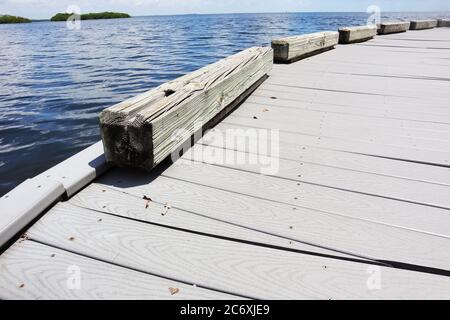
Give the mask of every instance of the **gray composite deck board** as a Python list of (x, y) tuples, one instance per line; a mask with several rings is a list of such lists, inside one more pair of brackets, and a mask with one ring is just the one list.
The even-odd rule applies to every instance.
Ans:
[[(404, 128), (399, 125), (398, 121), (387, 121), (384, 123), (378, 119), (370, 119), (349, 115), (328, 113), (326, 112), (313, 112), (288, 108), (273, 107), (268, 101), (262, 105), (256, 103), (248, 104), (245, 109), (239, 110), (226, 120), (239, 122), (244, 117), (251, 124), (257, 124), (262, 121), (275, 124), (282, 122), (285, 127), (293, 131), (298, 127), (303, 132), (310, 135), (335, 137), (339, 138), (356, 139), (366, 142), (375, 142), (387, 145), (397, 145), (412, 148), (431, 150), (450, 150), (450, 140), (445, 139), (445, 131), (441, 136), (440, 132), (425, 130)], [(260, 121), (250, 121), (255, 115)], [(300, 128), (298, 119), (302, 119)]]
[[(450, 177), (448, 168), (437, 166), (431, 166), (424, 164), (383, 158), (324, 148), (308, 145), (308, 150), (299, 147), (298, 144), (290, 142), (279, 142), (279, 153), (280, 159), (292, 160), (296, 161), (300, 160), (304, 163), (311, 163), (320, 165), (376, 174), (384, 176), (394, 177), (417, 181), (427, 182), (435, 184), (450, 185)], [(209, 140), (209, 137), (214, 133), (208, 134), (200, 142), (201, 145), (220, 147), (224, 148), (225, 144), (221, 141)], [(236, 130), (240, 128), (238, 125), (233, 125), (226, 123), (221, 123), (215, 129), (225, 130), (229, 129)], [(234, 150), (244, 151), (246, 147), (242, 146), (235, 146)], [(267, 143), (272, 142), (268, 136)], [(260, 154), (260, 149), (255, 153)], [(309, 152), (310, 148), (314, 152)]]
[[(253, 200), (234, 195), (230, 198), (222, 193), (217, 195), (212, 193), (207, 196), (210, 201), (206, 201), (204, 189), (192, 184), (171, 184), (171, 180), (162, 177), (150, 185), (157, 189), (135, 188), (126, 188), (126, 194), (117, 181), (124, 181), (118, 171), (117, 174), (111, 174), (98, 182), (91, 185), (69, 201), (70, 203), (81, 208), (99, 211), (113, 215), (174, 228), (183, 229), (202, 234), (271, 246), (275, 246), (293, 250), (311, 252), (315, 254), (328, 255), (351, 258), (355, 257), (338, 251), (330, 250), (277, 235), (277, 233), (262, 230), (248, 221), (256, 218), (261, 211), (257, 205), (258, 201)], [(179, 202), (167, 202), (175, 197), (186, 202), (197, 199), (194, 203), (200, 205), (201, 208), (190, 206), (178, 206)], [(126, 181), (139, 181), (138, 177), (128, 174)], [(148, 202), (142, 198), (147, 194), (152, 194), (152, 201)], [(247, 217), (233, 213), (245, 212), (249, 213)], [(235, 206), (230, 214), (230, 202)], [(203, 203), (196, 201), (203, 199)], [(162, 183), (157, 183), (162, 179)], [(170, 205), (170, 210), (166, 205)]]
[[(30, 239), (98, 259), (158, 276), (244, 297), (264, 299), (299, 299), (306, 298), (339, 299), (356, 297), (363, 298), (373, 298), (418, 297), (423, 294), (422, 288), (431, 294), (427, 298), (434, 296), (450, 297), (450, 278), (441, 276), (394, 269), (386, 267), (379, 267), (379, 271), (383, 279), (379, 290), (371, 290), (367, 289), (368, 271), (374, 267), (365, 264), (290, 252), (208, 237), (111, 216), (99, 212), (84, 210), (75, 210), (62, 206), (57, 206), (30, 229), (28, 235)], [(404, 287), (398, 284), (405, 283)]]
[[(450, 123), (450, 116), (448, 108), (442, 107), (435, 107), (431, 105), (425, 110), (416, 104), (406, 104), (396, 105), (392, 103), (388, 105), (383, 102), (370, 100), (364, 102), (365, 109), (352, 105), (339, 104), (338, 102), (333, 102), (331, 98), (329, 102), (316, 102), (312, 103), (313, 98), (308, 99), (308, 96), (303, 92), (296, 93), (290, 92), (282, 92), (275, 87), (259, 91), (247, 100), (246, 105), (269, 106), (273, 108), (278, 108), (283, 111), (307, 111), (311, 114), (315, 113), (320, 115), (327, 114), (330, 116), (339, 115), (346, 115), (350, 118), (356, 119), (360, 122), (365, 121), (370, 121), (372, 125), (380, 125), (386, 127), (385, 129), (390, 131), (401, 128), (405, 131), (412, 130), (416, 132), (414, 129), (419, 130), (423, 138), (448, 139), (450, 136), (450, 131), (446, 131), (444, 127), (435, 127), (436, 122), (445, 125)], [(272, 98), (276, 95), (276, 99)]]
[[(258, 98), (260, 91), (266, 91), (265, 97), (269, 96), (271, 98), (280, 96), (280, 103), (283, 103), (283, 97), (287, 96), (285, 100), (289, 99), (300, 102), (307, 102), (313, 104), (310, 108), (324, 107), (325, 104), (329, 108), (335, 107), (359, 108), (363, 103), (366, 108), (358, 110), (356, 114), (360, 114), (363, 110), (368, 109), (368, 114), (362, 113), (367, 117), (372, 117), (372, 111), (385, 110), (387, 113), (385, 118), (389, 119), (389, 111), (409, 111), (415, 114), (448, 114), (448, 101), (441, 102), (439, 99), (432, 99), (426, 100), (403, 97), (389, 97), (373, 95), (366, 95), (355, 92), (331, 91), (324, 90), (318, 91), (313, 88), (304, 88), (265, 84), (265, 87), (260, 87), (248, 101), (249, 103), (254, 99)], [(411, 126), (414, 122), (418, 127), (429, 128), (435, 130), (446, 130), (438, 122), (436, 127), (432, 126), (434, 124), (427, 124), (427, 119), (418, 119), (410, 118), (410, 115), (405, 113), (401, 115), (400, 119), (408, 120)], [(349, 109), (353, 113), (356, 109)], [(335, 111), (340, 113), (340, 108)]]
[[(449, 157), (449, 152), (446, 150), (440, 150), (412, 148), (404, 147), (403, 145), (378, 143), (369, 139), (363, 140), (357, 136), (348, 138), (315, 135), (303, 131), (301, 127), (293, 126), (286, 123), (280, 131), (281, 141), (298, 143), (299, 146), (312, 146), (357, 153), (379, 157), (390, 158), (421, 163), (425, 163), (443, 166), (448, 166), (450, 162)], [(279, 126), (272, 122), (262, 120), (257, 123), (251, 119), (241, 117), (238, 122), (231, 118), (223, 121), (225, 123), (239, 126), (243, 128), (256, 128), (263, 129), (267, 128), (275, 130), (279, 129)]]
[[(289, 65), (275, 65), (268, 79), (238, 108), (201, 139), (173, 165), (166, 164), (149, 173), (127, 169), (113, 168), (70, 199), (53, 207), (26, 232), (26, 238), (20, 240), (0, 256), (0, 298), (213, 298), (316, 298), (320, 299), (371, 298), (450, 298), (450, 103), (450, 33), (448, 27), (379, 36), (367, 42), (343, 46)], [(233, 157), (256, 155), (264, 160), (278, 160), (260, 151), (248, 150), (244, 144), (230, 147), (219, 140), (210, 139), (216, 133), (238, 129), (279, 130), (279, 170), (269, 174), (261, 173), (261, 164), (235, 163), (218, 163), (212, 154), (223, 152)], [(65, 286), (65, 267), (79, 264), (86, 273), (86, 291), (69, 291)], [(370, 290), (367, 284), (373, 266), (381, 270), (381, 289)], [(258, 139), (261, 144), (273, 143), (272, 137)], [(178, 287), (180, 291), (172, 296), (167, 287)], [(384, 266), (374, 266), (375, 261), (381, 261)]]
[[(232, 180), (236, 183), (233, 176), (227, 183), (222, 179), (216, 184), (210, 184), (210, 188), (205, 187), (205, 183), (187, 183), (182, 180), (168, 179), (163, 177), (146, 186), (127, 188), (127, 192), (137, 194), (148, 193), (153, 195), (157, 201), (172, 201), (171, 205), (214, 218), (220, 219), (271, 234), (276, 234), (284, 238), (322, 246), (338, 251), (343, 251), (353, 255), (378, 260), (397, 260), (408, 263), (440, 265), (445, 269), (450, 269), (450, 256), (437, 252), (427, 252), (430, 245), (443, 246), (450, 246), (450, 239), (431, 235), (402, 228), (380, 224), (373, 221), (344, 216), (337, 213), (323, 212), (306, 208), (253, 197), (236, 193), (245, 191), (237, 185), (235, 189), (229, 186)], [(218, 180), (223, 171), (219, 170), (217, 176), (208, 171), (211, 180)], [(228, 192), (213, 187), (220, 184), (226, 185)], [(355, 234), (364, 233), (364, 237), (354, 239)], [(428, 220), (422, 218), (427, 226), (431, 224)], [(202, 165), (197, 172), (205, 172)], [(188, 174), (197, 175), (191, 169)], [(187, 176), (178, 176), (179, 179), (185, 179)], [(192, 181), (199, 182), (196, 176)], [(177, 175), (173, 170), (171, 176)], [(439, 227), (435, 221), (435, 228)], [(434, 259), (436, 263), (430, 263)]]
[[(122, 299), (126, 300), (155, 299), (240, 299), (243, 298), (197, 287), (184, 283), (151, 275), (86, 257), (29, 240), (25, 240), (17, 243), (0, 258), (0, 299), (31, 299), (36, 300), (63, 299)], [(79, 287), (76, 281), (71, 282), (69, 276), (79, 271), (80, 278)], [(179, 291), (174, 294), (171, 288)]]
[(392, 78), (388, 79), (376, 78), (371, 78), (364, 76), (351, 75), (343, 76), (332, 74), (326, 76), (320, 75), (316, 78), (310, 76), (306, 77), (298, 76), (294, 78), (281, 72), (279, 75), (274, 72), (271, 77), (267, 80), (267, 83), (283, 86), (300, 87), (304, 87), (313, 88), (317, 90), (328, 90), (350, 92), (356, 92), (362, 94), (401, 97), (410, 97), (422, 100), (424, 96), (431, 95), (435, 95), (441, 99), (450, 100), (450, 92), (447, 91), (448, 87), (448, 83), (444, 82), (438, 82), (430, 86), (426, 86), (414, 79), (406, 79)]
[[(258, 157), (267, 163), (278, 161), (279, 167), (276, 173), (269, 175), (275, 177), (307, 184), (327, 187), (339, 190), (343, 190), (356, 193), (361, 193), (377, 197), (392, 199), (424, 205), (433, 206), (449, 210), (450, 208), (450, 200), (448, 197), (448, 186), (431, 183), (407, 180), (402, 178), (388, 177), (370, 173), (355, 171), (355, 170), (324, 166), (319, 164), (300, 162), (301, 159), (294, 160), (280, 159), (261, 155)], [(222, 165), (220, 159), (214, 159), (208, 160), (200, 153), (219, 152), (218, 148), (209, 146), (204, 146), (199, 154), (191, 157), (196, 161)], [(234, 165), (223, 164), (223, 166), (258, 174), (263, 167), (263, 165), (243, 163)], [(245, 152), (226, 149), (226, 156), (237, 159), (246, 157)], [(450, 225), (446, 225), (447, 229)]]
[(285, 179), (274, 176), (261, 175), (229, 166), (218, 166), (202, 163), (196, 163), (192, 164), (184, 160), (180, 160), (178, 166), (170, 168), (164, 172), (163, 176), (190, 182), (214, 188), (243, 194), (260, 199), (265, 199), (290, 205), (312, 209), (395, 226), (441, 235), (448, 235), (448, 210), (394, 199), (386, 198), (338, 189), (327, 186), (308, 183), (296, 180)]

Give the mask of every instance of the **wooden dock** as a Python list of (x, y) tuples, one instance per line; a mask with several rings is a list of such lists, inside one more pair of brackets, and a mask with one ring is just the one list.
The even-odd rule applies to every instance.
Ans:
[[(333, 50), (290, 64), (275, 64), (269, 78), (241, 105), (200, 140), (174, 164), (163, 163), (150, 173), (128, 169), (112, 168), (67, 200), (58, 202), (35, 222), (21, 238), (0, 255), (0, 298), (53, 299), (347, 299), (450, 299), (450, 29), (438, 28), (375, 37), (368, 42), (338, 46)], [(231, 148), (213, 135), (229, 130), (277, 132), (276, 140), (269, 134), (259, 145), (278, 142), (278, 156), (250, 150), (243, 143)], [(261, 171), (261, 164), (224, 162), (205, 156), (222, 152), (234, 158), (255, 156), (265, 163), (277, 163), (277, 171)]]

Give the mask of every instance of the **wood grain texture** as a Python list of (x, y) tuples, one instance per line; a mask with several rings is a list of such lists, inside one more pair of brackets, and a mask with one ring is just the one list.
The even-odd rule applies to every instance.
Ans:
[(347, 27), (343, 27), (338, 29), (339, 35), (339, 44), (346, 44), (366, 41), (372, 39), (377, 33), (377, 27), (374, 25), (365, 25), (367, 26)]
[(324, 32), (319, 32), (297, 36), (293, 36), (272, 40), (272, 47), (274, 50), (274, 58), (275, 62), (287, 63), (297, 61), (299, 60), (332, 48), (338, 43), (339, 33), (332, 31), (328, 31)]
[(267, 299), (293, 299), (312, 298), (319, 299), (370, 298), (402, 298), (413, 297), (434, 298), (448, 298), (450, 291), (449, 278), (383, 267), (376, 270), (381, 273), (382, 280), (380, 290), (370, 290), (367, 285), (371, 268), (365, 264), (316, 257), (205, 237), (108, 216), (95, 212), (75, 211), (59, 206), (51, 211), (29, 231), (30, 238), (95, 257), (118, 264), (159, 275), (247, 297)]
[(410, 22), (384, 22), (382, 23), (381, 23), (379, 28), (378, 30), (378, 34), (382, 34), (380, 35), (387, 34), (405, 32), (409, 29), (410, 25)]
[[(190, 299), (235, 299), (239, 297), (201, 288), (171, 280), (154, 276), (85, 257), (28, 240), (24, 240), (15, 244), (12, 248), (0, 257), (0, 299), (7, 299), (48, 300), (71, 299), (106, 300), (110, 299), (133, 300), (162, 299), (169, 300)], [(70, 279), (79, 272), (80, 279), (79, 286)], [(169, 288), (176, 288), (180, 290), (172, 295)]]
[(106, 109), (100, 115), (100, 124), (106, 159), (117, 165), (135, 167), (151, 170), (180, 146), (205, 124), (236, 100), (269, 72), (272, 66), (273, 53), (271, 48), (250, 48), (199, 70), (150, 91), (143, 97), (132, 99)]

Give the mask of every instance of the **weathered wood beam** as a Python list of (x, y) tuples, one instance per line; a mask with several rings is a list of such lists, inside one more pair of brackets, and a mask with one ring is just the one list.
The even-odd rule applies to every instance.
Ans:
[[(100, 127), (107, 161), (119, 166), (136, 167), (151, 170), (186, 142), (196, 132), (198, 123), (205, 124), (212, 121), (217, 115), (223, 116), (223, 110), (238, 101), (242, 100), (244, 95), (250, 94), (250, 89), (272, 69), (273, 53), (272, 48), (259, 48), (255, 47), (246, 50), (160, 86), (136, 97), (123, 102), (106, 109), (100, 114)], [(173, 139), (176, 133), (178, 138)]]
[(348, 27), (344, 27), (339, 29), (339, 44), (346, 44), (366, 41), (372, 39), (377, 33), (377, 27), (374, 25), (365, 25), (367, 26)]
[(412, 20), (410, 23), (410, 30), (419, 30), (435, 28), (437, 25), (437, 20)]
[(405, 32), (409, 29), (410, 25), (410, 22), (384, 22), (386, 23), (381, 23), (378, 29), (378, 34), (382, 35), (396, 33)]
[(274, 61), (280, 63), (290, 63), (334, 48), (337, 43), (338, 45), (339, 33), (334, 31), (328, 31), (324, 32), (320, 32), (302, 35), (298, 36), (294, 36), (272, 40), (272, 47), (274, 50)]

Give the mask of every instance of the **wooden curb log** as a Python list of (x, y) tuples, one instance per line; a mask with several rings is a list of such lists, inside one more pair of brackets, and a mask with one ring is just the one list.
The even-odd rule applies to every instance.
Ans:
[(198, 128), (194, 128), (199, 122), (205, 124), (229, 111), (245, 98), (265, 79), (273, 64), (273, 50), (269, 48), (254, 47), (246, 50), (160, 86), (147, 92), (106, 109), (100, 113), (100, 125), (106, 160), (118, 166), (135, 167), (141, 168), (149, 171), (187, 141)]
[(344, 27), (339, 29), (339, 44), (347, 44), (366, 41), (372, 39), (377, 33), (377, 27), (374, 25), (366, 25), (368, 26), (348, 27)]
[(410, 30), (419, 30), (435, 28), (437, 25), (437, 20), (414, 20), (410, 22)]
[(339, 33), (335, 31), (328, 31), (324, 32), (319, 32), (297, 36), (293, 36), (272, 40), (272, 47), (274, 51), (274, 61), (278, 63), (291, 63), (322, 52), (332, 49), (338, 44), (339, 37)]
[(438, 25), (436, 26), (441, 27), (450, 27), (450, 20), (440, 19), (438, 19)]
[(410, 24), (410, 22), (388, 22), (384, 23), (381, 23), (378, 29), (378, 34), (382, 35), (396, 33), (405, 32), (409, 30)]

